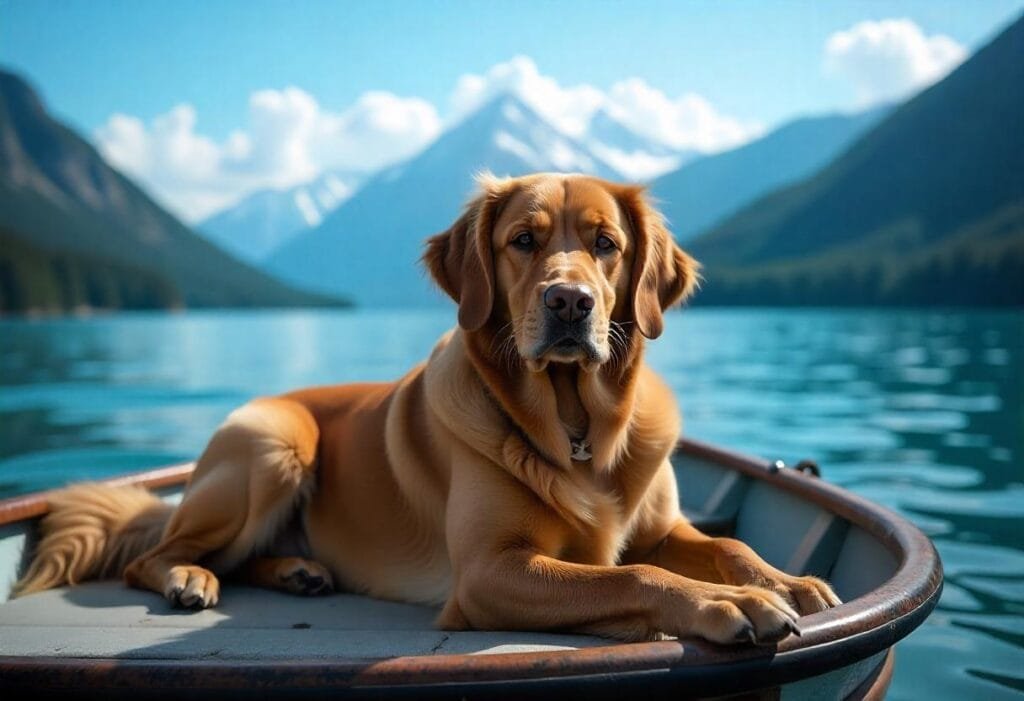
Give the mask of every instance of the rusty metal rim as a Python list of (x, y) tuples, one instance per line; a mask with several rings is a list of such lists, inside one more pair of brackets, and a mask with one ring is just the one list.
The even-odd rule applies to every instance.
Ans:
[[(775, 648), (723, 648), (697, 641), (644, 643), (555, 652), (409, 657), (378, 660), (223, 662), (65, 658), (0, 658), (0, 679), (58, 683), (75, 679), (79, 683), (118, 686), (132, 679), (137, 683), (159, 679), (167, 685), (196, 688), (249, 686), (260, 679), (290, 687), (376, 688), (415, 685), (484, 684), (513, 681), (582, 681), (587, 678), (632, 677), (686, 679), (688, 683), (718, 679), (714, 689), (741, 689), (804, 677), (851, 664), (892, 646), (922, 622), (937, 602), (942, 582), (940, 559), (927, 537), (901, 516), (836, 487), (792, 470), (775, 471), (771, 463), (691, 440), (681, 440), (679, 451), (726, 466), (805, 498), (854, 523), (881, 541), (900, 561), (895, 575), (874, 591), (839, 607), (802, 618), (803, 637), (786, 639)], [(192, 465), (180, 465), (114, 479), (109, 482), (158, 488), (184, 484), (191, 473)], [(43, 515), (46, 511), (47, 493), (0, 501), (0, 525)]]
[[(265, 663), (251, 661), (186, 663), (163, 660), (58, 660), (56, 665), (26, 665), (24, 660), (0, 659), (0, 688), (15, 689), (88, 690), (121, 691), (130, 691), (132, 696), (178, 697), (184, 691), (198, 697), (217, 697), (229, 691), (245, 689), (283, 695), (329, 692), (332, 698), (362, 697), (463, 698), (490, 697), (517, 698), (529, 695), (590, 698), (619, 698), (635, 694), (647, 697), (665, 696), (705, 697), (774, 689), (857, 662), (876, 651), (864, 652), (864, 640), (857, 640), (855, 648), (832, 649), (825, 668), (817, 658), (792, 654), (704, 666), (660, 667), (630, 670), (579, 670), (572, 675), (490, 678), (474, 678), (454, 671), (441, 680), (427, 681), (390, 676), (381, 683), (365, 679), (354, 664), (293, 660)], [(882, 698), (892, 678), (892, 649), (883, 647), (887, 652), (882, 662), (870, 669), (847, 699)]]

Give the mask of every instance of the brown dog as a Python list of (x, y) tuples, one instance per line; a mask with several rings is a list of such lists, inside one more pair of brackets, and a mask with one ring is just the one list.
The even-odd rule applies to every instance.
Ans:
[(36, 558), (18, 587), (21, 594), (90, 577), (122, 575), (130, 585), (160, 592), (176, 605), (205, 609), (218, 603), (219, 577), (234, 573), (260, 585), (306, 594), (338, 587), (383, 598), (444, 605), (437, 624), (444, 628), (575, 630), (630, 640), (695, 635), (721, 643), (777, 640), (795, 629), (798, 612), (811, 613), (839, 603), (829, 586), (816, 578), (791, 576), (768, 565), (738, 540), (705, 537), (679, 511), (675, 479), (668, 459), (681, 425), (672, 393), (643, 363), (644, 339), (661, 335), (664, 310), (688, 296), (697, 281), (697, 264), (675, 244), (640, 189), (577, 175), (546, 174), (514, 179), (481, 178), (481, 192), (451, 228), (429, 240), (424, 260), (435, 281), (459, 304), (459, 327), (442, 338), (427, 361), (395, 383), (322, 387), (254, 401), (232, 413), (203, 452), (180, 507), (167, 507), (140, 489), (80, 485), (55, 499)]

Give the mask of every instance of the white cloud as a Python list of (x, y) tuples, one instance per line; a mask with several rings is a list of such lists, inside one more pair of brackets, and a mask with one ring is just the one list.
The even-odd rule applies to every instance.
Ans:
[(307, 93), (295, 87), (290, 87), (283, 90), (262, 90), (251, 94), (249, 102), (250, 122), (248, 132), (234, 134), (234, 148), (225, 153), (227, 167), (244, 176), (259, 174), (272, 187), (284, 188), (313, 178), (319, 173), (312, 147), (319, 121), (330, 116), (323, 115), (315, 99)]
[(950, 37), (940, 34), (926, 36), (920, 27), (910, 19), (885, 19), (877, 21), (863, 21), (847, 29), (833, 33), (827, 40), (824, 51), (824, 67), (827, 73), (840, 76), (850, 81), (855, 91), (857, 105), (861, 107), (902, 98), (941, 79), (966, 58), (967, 50)]
[(584, 133), (591, 115), (605, 102), (606, 96), (599, 90), (587, 84), (563, 89), (553, 78), (541, 75), (533, 60), (525, 56), (517, 56), (508, 61), (497, 64), (489, 69), (485, 75), (466, 74), (459, 78), (450, 99), (453, 121), (473, 111), (496, 95), (505, 92), (510, 92), (519, 96), (542, 116), (568, 135), (578, 137)]
[(714, 152), (737, 146), (764, 132), (764, 126), (757, 122), (741, 120), (721, 113), (706, 98), (694, 93), (686, 93), (676, 98), (672, 98), (638, 78), (632, 78), (614, 84), (609, 93), (611, 103), (610, 114), (636, 132), (680, 149), (694, 149), (704, 152)]
[(567, 134), (579, 138), (584, 137), (591, 117), (600, 108), (606, 109), (617, 119), (641, 135), (679, 149), (694, 149), (710, 152), (736, 146), (763, 132), (763, 126), (757, 122), (745, 121), (720, 113), (708, 100), (697, 94), (687, 93), (673, 99), (637, 77), (616, 83), (607, 93), (587, 84), (563, 88), (554, 78), (542, 75), (533, 60), (524, 56), (518, 56), (508, 61), (496, 64), (483, 75), (467, 74), (460, 77), (450, 98), (451, 118), (456, 120), (474, 110), (494, 96), (503, 92), (514, 92), (542, 116)]
[[(154, 119), (149, 127), (138, 118), (116, 113), (95, 133), (99, 148), (107, 160), (146, 186), (164, 203), (185, 219), (193, 219), (205, 212), (214, 210), (230, 196), (230, 187), (221, 171), (222, 153), (229, 149), (195, 133), (196, 113), (191, 105), (181, 104)], [(238, 149), (237, 138), (229, 140), (230, 149)]]
[[(250, 94), (246, 125), (218, 141), (199, 131), (199, 118), (193, 105), (181, 104), (147, 123), (131, 115), (114, 114), (95, 133), (96, 144), (109, 161), (135, 178), (184, 220), (194, 223), (260, 189), (281, 189), (308, 182), (331, 170), (376, 170), (413, 154), (435, 139), (443, 126), (436, 107), (425, 100), (378, 91), (365, 92), (348, 108), (337, 113), (323, 108), (314, 97), (296, 86), (278, 90), (261, 90)], [(763, 132), (762, 125), (721, 113), (705, 97), (689, 93), (673, 98), (636, 77), (618, 82), (606, 91), (590, 85), (562, 86), (554, 78), (542, 74), (531, 58), (520, 56), (494, 66), (481, 75), (461, 75), (450, 96), (446, 122), (451, 125), (501, 92), (513, 92), (565, 134), (586, 140), (590, 120), (600, 108), (645, 138), (676, 148), (711, 152), (738, 145)], [(672, 167), (679, 159), (673, 154), (598, 145), (594, 148), (629, 178), (646, 179)]]
[(323, 172), (338, 169), (374, 170), (412, 154), (439, 134), (441, 124), (435, 107), (420, 98), (402, 98), (386, 92), (366, 92), (349, 108), (339, 114), (323, 109), (311, 95), (296, 87), (281, 90), (260, 90), (250, 96), (248, 126), (219, 142), (197, 132), (197, 116), (194, 107), (183, 103), (146, 124), (134, 116), (115, 114), (94, 134), (100, 150), (109, 161), (140, 181), (180, 217), (193, 223), (259, 189), (288, 187), (312, 180)]
[(431, 103), (419, 98), (403, 98), (384, 91), (372, 91), (363, 94), (352, 107), (337, 115), (326, 115), (321, 122), (315, 141), (316, 147), (321, 150), (324, 168), (344, 168), (360, 170), (374, 170), (412, 154), (434, 139), (441, 132), (441, 122), (436, 109)]

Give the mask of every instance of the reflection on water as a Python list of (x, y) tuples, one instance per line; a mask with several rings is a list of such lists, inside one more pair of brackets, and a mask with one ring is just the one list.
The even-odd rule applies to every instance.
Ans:
[[(664, 337), (649, 346), (649, 360), (673, 386), (684, 410), (688, 435), (751, 453), (793, 462), (809, 456), (822, 464), (826, 478), (906, 514), (935, 539), (946, 569), (947, 584), (937, 613), (900, 647), (891, 699), (1012, 698), (1024, 691), (1024, 537), (1024, 317), (1020, 313), (766, 310), (744, 311), (697, 310), (670, 317)], [(311, 384), (395, 378), (426, 355), (437, 336), (453, 322), (452, 311), (428, 314), (327, 311), (123, 316), (84, 321), (0, 322), (0, 496), (192, 458), (227, 412), (250, 397)]]

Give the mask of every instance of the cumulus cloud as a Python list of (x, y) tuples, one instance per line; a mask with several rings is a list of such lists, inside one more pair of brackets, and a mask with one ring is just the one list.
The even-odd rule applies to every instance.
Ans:
[[(367, 92), (339, 113), (323, 108), (313, 96), (296, 86), (278, 90), (259, 90), (250, 95), (245, 126), (218, 140), (202, 133), (195, 107), (183, 103), (148, 122), (126, 114), (114, 114), (94, 134), (99, 149), (109, 161), (135, 178), (184, 220), (194, 223), (260, 189), (281, 189), (305, 183), (335, 169), (373, 171), (411, 155), (432, 141), (443, 128), (436, 106), (422, 99), (378, 91)], [(590, 85), (562, 86), (553, 78), (542, 74), (532, 59), (519, 55), (482, 73), (461, 75), (450, 95), (445, 124), (451, 126), (498, 94), (514, 92), (552, 125), (571, 136), (589, 141), (587, 130), (594, 114), (600, 109), (656, 145), (650, 150), (594, 144), (595, 151), (630, 178), (646, 179), (675, 166), (679, 159), (675, 151), (663, 152), (663, 148), (711, 152), (738, 145), (762, 133), (762, 125), (724, 114), (702, 96), (690, 93), (672, 97), (638, 78), (622, 80), (606, 91)]]
[(322, 150), (323, 168), (346, 168), (360, 170), (374, 170), (412, 154), (434, 139), (441, 132), (441, 121), (436, 108), (430, 103), (420, 98), (404, 98), (384, 91), (372, 91), (363, 94), (352, 107), (338, 115), (326, 115), (316, 139), (317, 148)]
[(673, 99), (637, 77), (614, 84), (609, 93), (611, 104), (609, 110), (614, 117), (638, 133), (680, 149), (692, 149), (704, 152), (714, 152), (739, 145), (764, 132), (763, 125), (755, 121), (745, 121), (721, 113), (706, 98), (694, 93), (687, 93)]
[(847, 29), (833, 33), (827, 40), (824, 50), (824, 67), (827, 73), (845, 78), (852, 84), (858, 106), (865, 107), (873, 104), (900, 99), (941, 79), (966, 58), (967, 50), (950, 37), (942, 34), (926, 35), (918, 25), (909, 19), (885, 19), (877, 21), (863, 21)]
[(498, 94), (510, 92), (519, 96), (542, 116), (568, 135), (578, 137), (584, 134), (591, 115), (606, 101), (606, 96), (598, 89), (588, 85), (562, 88), (554, 78), (541, 75), (534, 61), (527, 56), (517, 56), (506, 62), (496, 64), (483, 75), (467, 74), (459, 78), (450, 99), (453, 120), (457, 120), (476, 109)]
[(189, 104), (180, 104), (147, 124), (132, 115), (114, 114), (95, 132), (95, 139), (105, 158), (147, 186), (166, 205), (187, 221), (195, 222), (255, 191), (267, 188), (285, 188), (309, 181), (326, 171), (339, 169), (372, 170), (407, 157), (435, 138), (442, 124), (434, 106), (420, 98), (405, 98), (383, 92), (367, 92), (342, 113), (323, 109), (312, 96), (295, 86), (281, 90), (261, 90), (250, 95), (247, 127), (219, 142), (198, 132), (196, 110)]
[(616, 83), (606, 92), (589, 85), (562, 86), (554, 79), (541, 73), (533, 60), (525, 56), (518, 56), (508, 61), (497, 64), (482, 75), (466, 74), (459, 78), (450, 100), (452, 120), (456, 120), (472, 111), (496, 95), (506, 92), (515, 93), (542, 116), (567, 134), (579, 138), (585, 137), (590, 119), (598, 109), (605, 109), (614, 117), (636, 132), (653, 140), (680, 149), (696, 149), (707, 153), (738, 145), (763, 132), (763, 125), (722, 114), (704, 97), (691, 93), (672, 98), (637, 77)]

